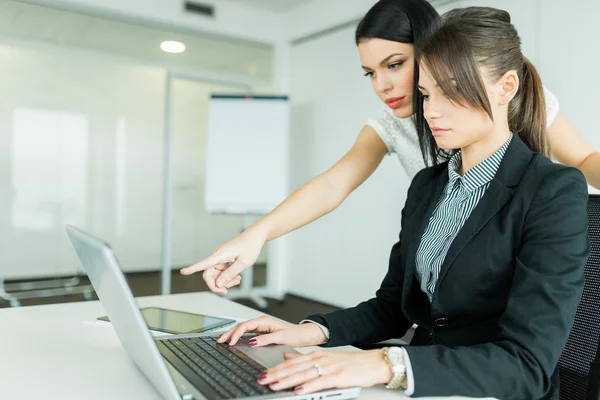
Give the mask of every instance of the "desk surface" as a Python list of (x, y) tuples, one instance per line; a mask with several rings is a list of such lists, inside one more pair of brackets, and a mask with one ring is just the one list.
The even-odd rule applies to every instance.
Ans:
[[(136, 399), (159, 400), (160, 396), (127, 356), (110, 325), (96, 323), (95, 318), (105, 314), (102, 304), (98, 301), (4, 309), (0, 310), (0, 387), (1, 397), (6, 399), (27, 398), (36, 398), (70, 400), (121, 399)], [(194, 293), (175, 295), (137, 298), (140, 307), (156, 306), (192, 312), (239, 318), (255, 318), (262, 313), (209, 293)], [(382, 387), (363, 389), (360, 399), (397, 400), (404, 397), (400, 393), (388, 391)]]

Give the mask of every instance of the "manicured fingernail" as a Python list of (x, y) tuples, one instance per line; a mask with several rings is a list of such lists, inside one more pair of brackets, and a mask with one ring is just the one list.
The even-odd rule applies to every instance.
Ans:
[(256, 346), (257, 344), (257, 340), (255, 339), (251, 339), (248, 341), (248, 345), (251, 346)]
[(270, 386), (274, 387), (272, 386), (276, 386), (280, 383), (277, 381), (270, 384)]
[(261, 382), (265, 381), (267, 377), (266, 375), (267, 375), (265, 371), (264, 373), (263, 373), (258, 377), (258, 381)]
[(301, 393), (305, 390), (304, 389), (303, 387), (299, 387), (295, 389), (295, 392), (297, 393)]

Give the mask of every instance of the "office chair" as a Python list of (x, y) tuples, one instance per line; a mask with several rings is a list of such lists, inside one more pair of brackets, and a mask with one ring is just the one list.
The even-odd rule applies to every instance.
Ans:
[(585, 284), (581, 300), (577, 310), (573, 327), (571, 331), (565, 348), (559, 361), (560, 381), (560, 400), (600, 400), (600, 195), (590, 195), (588, 206), (588, 227), (591, 250), (590, 256), (585, 266)]

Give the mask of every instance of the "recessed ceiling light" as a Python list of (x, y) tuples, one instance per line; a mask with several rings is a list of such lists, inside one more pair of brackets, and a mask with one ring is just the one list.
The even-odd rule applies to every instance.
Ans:
[(184, 43), (176, 41), (163, 41), (160, 45), (161, 50), (162, 50), (169, 53), (181, 53), (185, 51), (186, 47)]

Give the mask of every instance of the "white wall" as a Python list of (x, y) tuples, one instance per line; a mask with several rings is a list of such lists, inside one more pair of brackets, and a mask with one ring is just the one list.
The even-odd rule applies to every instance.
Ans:
[[(386, 157), (379, 169), (368, 181), (359, 188), (333, 213), (290, 235), (289, 242), (289, 292), (332, 304), (347, 306), (374, 293), (387, 269), (387, 261), (392, 244), (397, 240), (401, 211), (408, 182), (396, 158)], [(313, 41), (294, 46), (292, 52), (293, 67), (292, 78), (292, 148), (291, 179), (294, 189), (331, 166), (350, 148), (367, 119), (374, 114), (380, 105), (367, 78), (363, 77), (353, 39), (354, 28), (346, 28)]]
[[(4, 95), (0, 107), (0, 274), (4, 278), (23, 278), (72, 274), (80, 267), (64, 230), (64, 223), (73, 223), (111, 242), (124, 268), (129, 271), (156, 269), (160, 266), (162, 219), (163, 153), (163, 119), (166, 72), (162, 69), (125, 63), (81, 52), (41, 47), (36, 49), (19, 48), (0, 44), (0, 89)], [(238, 234), (242, 222), (240, 218), (211, 216), (204, 214), (203, 198), (206, 117), (209, 92), (214, 90), (232, 92), (237, 89), (185, 81), (175, 81), (173, 92), (174, 107), (173, 122), (173, 266), (187, 265), (211, 253), (215, 246)]]
[[(598, 23), (598, 15), (600, 15), (600, 3), (583, 0), (543, 0), (543, 8), (541, 8), (540, 45), (540, 68), (543, 81), (558, 97), (561, 111), (595, 149), (600, 150), (600, 130), (595, 116), (600, 108), (600, 82), (597, 78), (600, 55), (597, 50), (600, 36), (600, 27)], [(600, 190), (590, 187), (590, 192), (599, 194)]]
[(0, 226), (3, 249), (0, 253), (1, 274), (5, 277), (40, 276), (73, 272), (77, 263), (64, 232), (64, 223), (69, 222), (89, 229), (114, 242), (124, 263), (133, 267), (143, 267), (158, 264), (160, 247), (160, 219), (147, 218), (152, 215), (160, 215), (162, 163), (149, 161), (162, 159), (162, 115), (165, 72), (156, 69), (116, 64), (67, 52), (56, 54), (41, 49), (33, 50), (0, 45), (0, 87), (5, 97), (0, 107), (2, 130), (0, 152), (3, 172), (0, 183), (2, 201)]
[(291, 41), (306, 37), (312, 34), (323, 31), (342, 24), (360, 19), (371, 6), (375, 4), (377, 0), (320, 0), (308, 2), (304, 5), (292, 10), (282, 21), (285, 25), (283, 30), (287, 40)]

